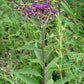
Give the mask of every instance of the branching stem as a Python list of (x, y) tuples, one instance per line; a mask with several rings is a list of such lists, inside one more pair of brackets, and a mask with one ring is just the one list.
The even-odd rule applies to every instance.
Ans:
[(44, 37), (43, 39), (44, 33), (43, 35), (44, 31), (42, 26), (41, 30), (41, 34), (42, 44), (42, 49), (43, 61), (43, 84), (45, 84), (45, 59), (44, 46)]

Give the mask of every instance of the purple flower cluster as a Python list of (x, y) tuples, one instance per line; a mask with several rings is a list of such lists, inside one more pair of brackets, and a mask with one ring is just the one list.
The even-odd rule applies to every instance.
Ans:
[(49, 7), (48, 3), (43, 3), (42, 5), (41, 3), (40, 10), (44, 10), (44, 8), (48, 8)]
[(31, 18), (34, 17), (32, 18), (39, 20), (37, 21), (45, 23), (45, 20), (50, 19), (48, 20), (52, 20), (54, 16), (54, 14), (58, 13), (58, 10), (55, 9), (57, 5), (57, 1), (56, 3), (55, 1), (56, 5), (55, 7), (52, 7), (51, 2), (51, 0), (47, 1), (48, 2), (43, 3), (43, 0), (40, 0), (40, 3), (39, 3), (36, 1), (32, 4), (28, 6), (25, 2), (25, 4), (23, 3), (18, 4), (15, 8), (18, 10), (18, 14), (21, 14), (23, 16), (21, 17), (26, 16), (27, 18)]
[(35, 7), (36, 11), (39, 7), (41, 5), (37, 3), (36, 5), (35, 3), (27, 7), (30, 8)]
[(54, 9), (53, 8), (53, 13), (58, 13), (58, 11)]
[[(37, 12), (41, 12), (41, 11), (45, 13), (47, 12), (46, 7), (47, 9), (50, 8), (49, 4), (47, 3), (40, 4), (36, 3), (35, 5), (35, 3), (33, 4), (28, 6), (28, 10), (29, 8), (28, 13), (34, 13), (34, 15), (38, 15), (39, 13)], [(53, 14), (58, 13), (58, 11), (54, 9), (52, 9), (52, 13), (55, 13)], [(27, 17), (29, 18), (31, 14), (28, 14)]]

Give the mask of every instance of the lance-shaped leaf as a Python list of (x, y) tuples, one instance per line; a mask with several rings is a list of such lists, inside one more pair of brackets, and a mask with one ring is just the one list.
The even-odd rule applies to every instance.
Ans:
[(16, 70), (10, 73), (17, 75), (20, 74), (29, 74), (41, 77), (43, 77), (39, 74), (40, 73), (35, 70), (30, 68), (24, 68), (22, 69)]
[(38, 84), (40, 83), (36, 80), (32, 78), (31, 77), (24, 74), (20, 74), (18, 75), (17, 76), (17, 77), (24, 81), (26, 84)]
[(42, 55), (40, 54), (41, 50), (35, 47), (34, 43), (33, 45), (25, 45), (21, 47), (17, 48), (17, 50), (24, 50), (22, 49), (33, 50), (34, 51), (36, 56), (39, 61), (39, 63), (42, 67), (43, 60), (42, 62)]
[(47, 84), (53, 84), (54, 80), (53, 82), (53, 79), (49, 79), (51, 80), (48, 80)]

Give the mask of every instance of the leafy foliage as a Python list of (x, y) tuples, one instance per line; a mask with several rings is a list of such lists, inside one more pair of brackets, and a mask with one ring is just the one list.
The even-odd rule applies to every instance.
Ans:
[[(0, 46), (0, 84), (26, 84), (43, 84), (43, 77), (42, 79), (43, 72), (42, 67), (43, 69), (43, 60), (42, 53), (41, 48), (42, 50), (41, 41), (41, 32), (37, 27), (37, 25), (33, 24), (32, 24), (25, 18), (23, 18), (19, 15), (18, 14), (16, 10), (14, 10), (14, 5), (15, 7), (16, 3), (22, 2), (22, 0), (12, 0), (14, 1), (6, 0), (0, 0)], [(84, 84), (84, 46), (83, 48), (84, 42), (84, 8), (83, 10), (84, 5), (84, 1), (82, 0), (62, 0), (60, 6), (60, 10), (64, 10), (66, 11), (62, 14), (56, 14), (56, 18), (48, 25), (46, 25), (45, 30), (46, 36), (47, 36), (45, 40), (47, 39), (47, 44), (44, 49), (45, 53), (46, 66), (45, 68), (46, 84), (71, 84)], [(27, 0), (27, 4), (31, 4), (32, 2), (32, 0)], [(54, 1), (56, 1), (56, 0), (52, 0), (52, 6), (54, 6)]]

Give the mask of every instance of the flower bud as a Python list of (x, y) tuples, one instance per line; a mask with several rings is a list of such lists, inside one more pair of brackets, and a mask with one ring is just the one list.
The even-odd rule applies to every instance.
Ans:
[(57, 4), (57, 1), (55, 1), (55, 4)]
[(18, 8), (18, 11), (20, 11), (20, 8)]
[(25, 16), (24, 12), (23, 14), (22, 12), (22, 16)]
[(11, 57), (10, 59), (9, 57), (9, 61), (12, 61)]
[(58, 11), (54, 9), (51, 11), (55, 14), (56, 13), (58, 13)]
[(47, 9), (50, 10), (50, 8)]
[(61, 0), (58, 1), (61, 2)]
[(49, 0), (49, 4), (51, 4), (51, 0)]
[(49, 21), (50, 20), (53, 18), (49, 17)]
[(35, 1), (35, 3), (36, 5), (38, 1)]
[(27, 7), (27, 4), (25, 4), (25, 7)]
[(40, 0), (40, 3), (44, 2), (42, 1), (44, 0)]
[(18, 13), (19, 16), (21, 14), (19, 10)]
[(43, 23), (45, 23), (45, 21), (43, 19)]
[(57, 10), (59, 7), (57, 4), (56, 6)]
[(14, 6), (15, 9), (19, 8), (17, 7), (19, 6)]
[(52, 11), (51, 15), (55, 14), (53, 13)]
[(22, 2), (19, 4), (22, 6), (25, 4)]

